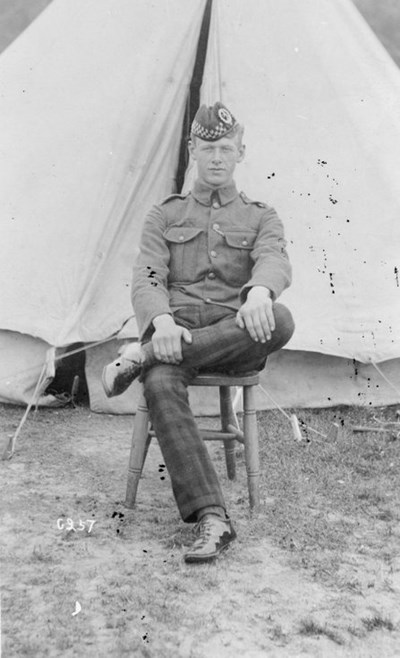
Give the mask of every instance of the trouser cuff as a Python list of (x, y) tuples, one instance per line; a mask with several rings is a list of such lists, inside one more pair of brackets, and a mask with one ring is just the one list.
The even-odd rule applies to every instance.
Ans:
[(196, 514), (197, 516), (197, 522), (207, 514), (213, 514), (225, 520), (228, 518), (224, 507), (218, 506), (207, 506), (198, 510)]
[[(225, 502), (223, 499), (222, 495), (215, 494), (215, 495), (210, 494), (204, 496), (198, 497), (192, 501), (182, 505), (180, 505), (178, 499), (177, 501), (182, 520), (186, 523), (196, 523), (199, 519), (198, 515), (201, 511), (209, 509), (222, 510), (223, 512), (223, 517), (226, 518), (225, 507)], [(216, 512), (208, 512), (212, 514)]]

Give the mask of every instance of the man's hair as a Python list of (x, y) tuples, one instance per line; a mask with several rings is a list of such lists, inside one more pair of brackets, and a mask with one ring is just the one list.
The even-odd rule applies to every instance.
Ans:
[[(239, 146), (241, 146), (244, 132), (244, 127), (242, 124), (236, 123), (230, 132), (222, 136), (224, 137), (237, 140)], [(200, 137), (191, 133), (189, 138), (193, 145), (195, 145), (197, 139), (200, 139), (202, 141)], [(217, 141), (219, 140), (214, 140)]]

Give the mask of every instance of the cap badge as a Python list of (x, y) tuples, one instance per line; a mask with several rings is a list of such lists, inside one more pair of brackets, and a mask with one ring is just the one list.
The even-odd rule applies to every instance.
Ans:
[(225, 108), (220, 108), (218, 111), (218, 115), (222, 122), (230, 126), (233, 122), (233, 120), (232, 116), (229, 111)]

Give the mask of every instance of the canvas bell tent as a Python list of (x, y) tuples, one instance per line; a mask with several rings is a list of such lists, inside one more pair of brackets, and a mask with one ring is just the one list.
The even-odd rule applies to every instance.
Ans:
[[(390, 404), (399, 402), (400, 232), (400, 72), (349, 0), (250, 0), (244, 4), (241, 0), (156, 0), (55, 0), (0, 57), (1, 189), (0, 396), (2, 402), (28, 403), (35, 391), (40, 404), (53, 404), (55, 398), (44, 393), (55, 372), (57, 356), (74, 344), (86, 346), (86, 374), (92, 410), (127, 413), (134, 411), (135, 385), (120, 397), (108, 401), (101, 390), (100, 375), (103, 365), (114, 358), (120, 339), (137, 335), (128, 289), (144, 216), (151, 205), (177, 189), (177, 173), (182, 166), (181, 142), (190, 118), (189, 92), (194, 70), (202, 69), (201, 101), (210, 104), (220, 98), (245, 125), (246, 160), (237, 168), (237, 183), (249, 197), (272, 204), (284, 221), (295, 282), (281, 299), (292, 309), (298, 329), (286, 349), (271, 357), (263, 376), (258, 406), (325, 406), (337, 404)], [(195, 402), (199, 412), (213, 411), (212, 402), (202, 394)], [(186, 175), (185, 190), (196, 175), (189, 163)]]

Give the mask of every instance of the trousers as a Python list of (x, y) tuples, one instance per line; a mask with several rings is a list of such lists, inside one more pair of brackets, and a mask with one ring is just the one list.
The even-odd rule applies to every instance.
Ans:
[(282, 304), (276, 302), (273, 306), (276, 327), (269, 341), (262, 343), (253, 341), (247, 331), (238, 327), (235, 320), (236, 312), (226, 307), (208, 304), (187, 306), (174, 311), (174, 321), (190, 330), (193, 342), (189, 345), (182, 341), (182, 362), (177, 365), (165, 364), (155, 359), (151, 341), (143, 345), (146, 364), (142, 376), (145, 397), (148, 405), (150, 417), (171, 481), (173, 493), (182, 519), (186, 522), (196, 522), (198, 510), (204, 507), (217, 506), (227, 509), (218, 478), (190, 407), (187, 388), (199, 372), (209, 371), (230, 374), (239, 374), (255, 370), (262, 370), (269, 354), (280, 349), (288, 342), (294, 331), (294, 323), (289, 310)]

